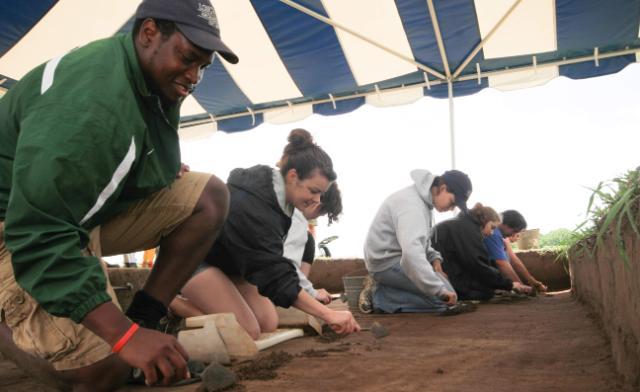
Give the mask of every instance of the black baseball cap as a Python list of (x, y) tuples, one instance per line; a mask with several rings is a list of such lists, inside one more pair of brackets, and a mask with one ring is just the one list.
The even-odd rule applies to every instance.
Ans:
[(220, 37), (220, 30), (215, 11), (209, 0), (143, 0), (143, 2), (139, 5), (135, 14), (136, 19), (154, 18), (166, 20), (174, 22), (181, 33), (190, 41), (195, 45), (209, 51), (214, 51), (218, 53), (227, 61), (234, 64), (239, 61), (238, 57), (224, 44)]
[(441, 178), (446, 185), (448, 191), (455, 195), (455, 204), (459, 209), (465, 213), (467, 213), (468, 209), (466, 204), (469, 197), (472, 192), (472, 184), (467, 174), (457, 170), (449, 170), (442, 174)]

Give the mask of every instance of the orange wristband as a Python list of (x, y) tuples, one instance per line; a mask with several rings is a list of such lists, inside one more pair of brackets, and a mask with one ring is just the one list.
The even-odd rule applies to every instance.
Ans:
[(112, 353), (117, 353), (121, 351), (122, 349), (131, 338), (136, 332), (139, 328), (139, 326), (137, 323), (133, 323), (129, 329), (125, 333), (114, 345), (112, 348)]

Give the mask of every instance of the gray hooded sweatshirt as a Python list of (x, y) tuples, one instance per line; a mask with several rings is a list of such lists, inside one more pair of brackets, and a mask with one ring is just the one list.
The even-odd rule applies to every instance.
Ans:
[(446, 289), (442, 281), (435, 272), (431, 264), (436, 259), (442, 260), (441, 255), (431, 247), (430, 236), (433, 225), (433, 204), (430, 189), (435, 176), (425, 170), (418, 170), (410, 172), (414, 184), (394, 193), (385, 200), (375, 216), (370, 228), (365, 242), (364, 251), (365, 264), (370, 273), (383, 271), (400, 264), (410, 280), (427, 296), (438, 296)]

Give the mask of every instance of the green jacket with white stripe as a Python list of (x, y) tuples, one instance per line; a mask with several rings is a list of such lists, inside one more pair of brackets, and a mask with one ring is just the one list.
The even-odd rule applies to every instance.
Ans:
[(171, 184), (181, 166), (178, 136), (179, 104), (163, 112), (159, 98), (149, 92), (137, 59), (131, 33), (93, 42), (32, 70), (0, 99), (0, 221), (5, 221), (5, 244), (12, 254), (12, 263), (16, 280), (49, 313), (79, 322), (95, 307), (111, 299), (106, 291), (106, 279), (97, 258), (83, 255), (92, 228), (105, 223), (132, 203)]

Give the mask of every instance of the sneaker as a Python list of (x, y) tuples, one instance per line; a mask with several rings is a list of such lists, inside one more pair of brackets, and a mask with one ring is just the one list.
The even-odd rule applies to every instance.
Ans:
[(514, 291), (508, 291), (510, 292), (502, 291), (500, 292), (496, 291), (495, 296), (487, 301), (488, 303), (495, 304), (505, 304), (518, 302), (522, 301), (526, 301), (531, 299), (531, 297), (525, 294), (517, 293)]
[(513, 290), (510, 293), (512, 300), (516, 301), (527, 300), (531, 299), (531, 295), (526, 294), (517, 292)]
[(359, 295), (358, 304), (359, 311), (363, 313), (368, 314), (373, 312), (372, 296), (373, 292), (374, 285), (375, 283), (372, 277), (369, 274), (365, 279), (363, 284), (363, 288)]
[(454, 305), (448, 306), (443, 312), (439, 313), (443, 316), (451, 316), (475, 311), (477, 309), (477, 305), (473, 303), (464, 303), (460, 302)]
[(493, 304), (500, 304), (511, 303), (513, 302), (511, 297), (508, 297), (500, 295), (497, 295), (493, 297), (486, 301), (486, 303)]
[(510, 290), (508, 291), (499, 289), (495, 289), (497, 290), (494, 290), (494, 297), (510, 297), (511, 292)]
[(529, 298), (527, 294), (517, 292), (514, 290), (507, 291), (503, 290), (495, 290), (495, 297), (502, 297), (514, 299), (522, 299)]

